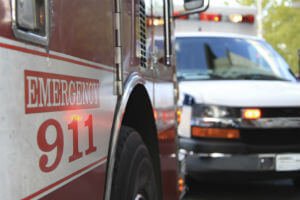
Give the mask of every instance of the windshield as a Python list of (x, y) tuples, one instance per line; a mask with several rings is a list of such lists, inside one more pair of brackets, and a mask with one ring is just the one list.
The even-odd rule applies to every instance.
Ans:
[(294, 76), (289, 67), (280, 55), (269, 45), (265, 41), (251, 39), (220, 37), (178, 37), (176, 40), (176, 56), (177, 72), (179, 80), (271, 80), (296, 81)]

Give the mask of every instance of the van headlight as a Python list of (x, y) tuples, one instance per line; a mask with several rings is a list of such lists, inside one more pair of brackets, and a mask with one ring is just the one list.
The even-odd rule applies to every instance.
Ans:
[(192, 108), (191, 131), (192, 137), (210, 138), (231, 139), (236, 139), (240, 138), (240, 133), (237, 127), (237, 121), (240, 116), (240, 108), (233, 108), (224, 106), (210, 105), (198, 104), (194, 104)]
[(239, 113), (238, 113), (237, 109), (223, 106), (212, 105), (196, 104), (194, 104), (192, 110), (192, 116), (195, 118), (237, 118)]

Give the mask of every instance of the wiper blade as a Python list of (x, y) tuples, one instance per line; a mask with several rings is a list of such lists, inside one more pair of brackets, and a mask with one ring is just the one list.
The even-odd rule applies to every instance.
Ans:
[(177, 76), (178, 81), (189, 80), (227, 80), (232, 78), (230, 78), (224, 77), (220, 75), (212, 73), (194, 73), (192, 74), (182, 74)]
[(270, 75), (262, 74), (241, 74), (243, 75), (239, 75), (234, 78), (237, 79), (252, 80), (276, 80), (287, 81), (287, 80), (282, 78)]
[(211, 76), (210, 77), (210, 79), (220, 80), (223, 79), (227, 79), (225, 77), (212, 73), (211, 73), (207, 75)]
[(187, 79), (183, 76), (181, 75), (179, 76), (177, 76), (177, 80), (180, 81)]

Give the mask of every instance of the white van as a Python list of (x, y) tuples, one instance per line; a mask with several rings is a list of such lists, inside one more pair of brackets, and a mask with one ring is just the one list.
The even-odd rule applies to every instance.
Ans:
[(177, 75), (179, 82), (180, 97), (179, 104), (181, 108), (181, 120), (178, 131), (179, 137), (180, 157), (185, 163), (185, 171), (187, 179), (205, 180), (222, 179), (227, 181), (236, 178), (245, 177), (249, 180), (256, 180), (260, 178), (293, 178), (296, 182), (300, 176), (300, 85), (284, 59), (266, 42), (262, 39), (252, 36), (223, 33), (202, 32), (186, 33), (182, 32), (176, 34)]

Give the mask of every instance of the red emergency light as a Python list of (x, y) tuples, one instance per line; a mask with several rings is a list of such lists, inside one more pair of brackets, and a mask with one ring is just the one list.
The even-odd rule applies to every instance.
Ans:
[(179, 19), (185, 20), (189, 19), (188, 15), (182, 15), (181, 12), (177, 11), (176, 10), (173, 14), (174, 18)]
[(244, 15), (243, 18), (242, 22), (247, 23), (253, 24), (255, 20), (255, 19), (254, 15)]
[(253, 24), (255, 20), (255, 16), (253, 15), (246, 15), (236, 14), (232, 14), (230, 15), (229, 16), (229, 20), (234, 23), (246, 23)]
[(209, 21), (220, 22), (222, 20), (222, 16), (221, 14), (209, 13), (200, 13), (199, 15), (199, 19), (202, 21)]

